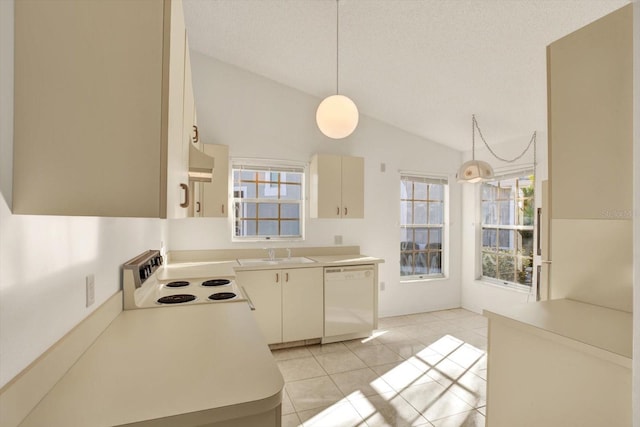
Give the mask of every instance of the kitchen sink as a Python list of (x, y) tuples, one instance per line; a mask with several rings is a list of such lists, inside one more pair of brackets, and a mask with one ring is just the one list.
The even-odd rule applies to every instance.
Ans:
[(286, 257), (284, 258), (272, 258), (274, 259), (266, 258), (238, 259), (239, 264), (242, 266), (249, 266), (270, 265), (301, 264), (314, 263), (317, 261), (304, 257)]

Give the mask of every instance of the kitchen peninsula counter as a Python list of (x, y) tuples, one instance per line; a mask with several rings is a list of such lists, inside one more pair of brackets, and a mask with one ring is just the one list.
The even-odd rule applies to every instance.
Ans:
[(229, 302), (222, 304), (208, 304), (131, 310), (122, 312), (100, 336), (19, 426), (24, 427), (98, 427), (127, 425), (140, 427), (201, 426), (242, 418), (242, 423), (228, 425), (279, 425), (283, 378), (245, 302)]
[(487, 423), (493, 427), (534, 426), (558, 427), (573, 426), (590, 427), (631, 425), (632, 331), (632, 313), (612, 309), (567, 299), (560, 299), (514, 306), (495, 312), (485, 310), (484, 314), (489, 320), (489, 329), (487, 385)]

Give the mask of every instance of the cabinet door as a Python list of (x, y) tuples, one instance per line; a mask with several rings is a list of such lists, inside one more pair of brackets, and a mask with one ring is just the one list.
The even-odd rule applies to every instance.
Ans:
[(281, 286), (281, 272), (278, 270), (266, 270), (262, 271), (243, 271), (237, 272), (236, 277), (237, 284), (242, 287), (249, 298), (255, 307), (253, 313), (258, 325), (264, 336), (267, 343), (269, 344), (282, 342), (282, 309)]
[(342, 217), (347, 218), (364, 218), (364, 159), (360, 157), (350, 157), (346, 156), (342, 157), (341, 168), (342, 185), (341, 189), (342, 198), (341, 202), (342, 210)]
[(171, 4), (170, 35), (169, 52), (164, 54), (169, 56), (168, 90), (165, 92), (168, 111), (167, 128), (167, 199), (166, 218), (182, 218), (187, 216), (188, 212), (187, 208), (183, 204), (189, 199), (188, 186), (188, 142), (185, 138), (184, 127), (184, 89), (185, 67), (185, 53), (186, 33), (181, 0), (173, 0)]
[(341, 156), (326, 154), (317, 154), (313, 156), (310, 168), (311, 187), (310, 208), (310, 216), (313, 218), (337, 218), (341, 217), (342, 210), (341, 183), (342, 179)]
[(214, 169), (212, 183), (203, 183), (202, 188), (202, 216), (207, 217), (227, 217), (228, 213), (228, 203), (229, 199), (228, 195), (229, 165), (229, 149), (227, 145), (207, 144), (203, 144), (203, 151), (207, 154), (214, 158)]
[(166, 188), (159, 177), (167, 171), (161, 170), (163, 127), (162, 95), (163, 79), (163, 2), (108, 2), (79, 0), (61, 2), (15, 1), (15, 46), (13, 212), (23, 214), (157, 217), (164, 216)]
[(304, 268), (300, 269), (288, 269), (282, 270), (282, 337), (285, 342), (316, 338), (322, 337), (323, 333), (323, 272), (321, 268)]

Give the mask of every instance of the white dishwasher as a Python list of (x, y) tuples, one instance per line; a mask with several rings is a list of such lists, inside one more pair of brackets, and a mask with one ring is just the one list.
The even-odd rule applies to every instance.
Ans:
[[(374, 265), (357, 265), (359, 266), (329, 267), (324, 268), (324, 308), (325, 312), (324, 337), (331, 337), (349, 335), (367, 336), (372, 331), (374, 322), (374, 292), (376, 288), (374, 283), (375, 273)], [(324, 343), (330, 341), (323, 338)]]

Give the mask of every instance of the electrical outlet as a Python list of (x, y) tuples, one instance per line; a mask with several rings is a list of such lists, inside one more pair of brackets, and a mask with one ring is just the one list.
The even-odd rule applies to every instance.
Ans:
[(380, 290), (383, 291), (384, 291), (386, 286), (385, 283), (386, 282), (380, 282)]
[(94, 304), (95, 300), (95, 278), (93, 274), (89, 274), (91, 275), (86, 276), (86, 307), (88, 307)]
[(335, 235), (334, 238), (334, 244), (339, 245), (341, 245), (343, 241), (343, 236), (341, 235)]

